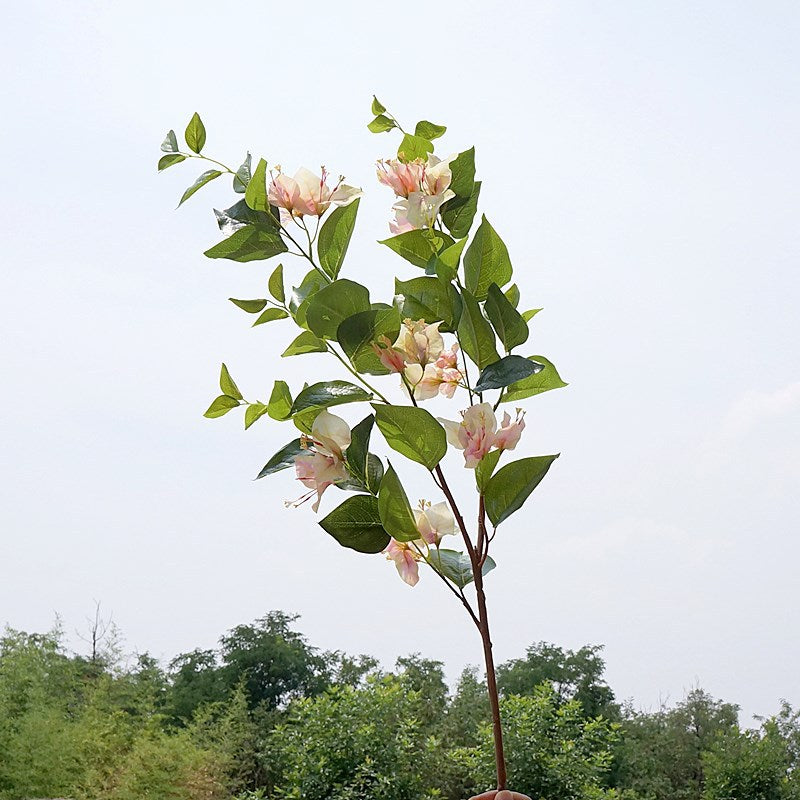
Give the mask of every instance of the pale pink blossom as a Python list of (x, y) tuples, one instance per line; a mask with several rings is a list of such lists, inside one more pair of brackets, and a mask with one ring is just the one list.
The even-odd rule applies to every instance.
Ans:
[(415, 586), (419, 579), (419, 572), (418, 561), (422, 556), (408, 544), (391, 539), (389, 544), (384, 551), (388, 560), (393, 561), (402, 580), (411, 586)]
[(414, 510), (416, 526), (424, 543), (430, 546), (438, 546), (443, 536), (455, 534), (455, 520), (447, 504), (443, 502), (432, 505), (428, 502), (422, 501), (419, 509)]
[(525, 426), (522, 412), (518, 410), (516, 419), (512, 421), (509, 414), (505, 413), (500, 430), (498, 430), (496, 417), (490, 403), (483, 403), (472, 406), (462, 413), (462, 420), (458, 422), (443, 419), (439, 420), (445, 428), (448, 440), (453, 446), (464, 451), (466, 467), (473, 468), (494, 448), (501, 450), (514, 449)]
[(332, 484), (344, 480), (349, 476), (344, 460), (344, 452), (351, 442), (351, 431), (346, 421), (324, 409), (314, 420), (311, 435), (301, 437), (307, 452), (295, 457), (295, 469), (298, 480), (310, 490), (290, 505), (298, 506), (309, 500), (316, 494), (316, 499), (312, 506), (313, 511), (317, 511), (324, 491)]
[(375, 353), (383, 365), (393, 373), (398, 373), (403, 372), (406, 363), (405, 358), (405, 354), (401, 351), (395, 348), (386, 336), (381, 336), (377, 341), (372, 343), (372, 348)]
[(346, 205), (361, 195), (361, 190), (342, 183), (343, 178), (332, 188), (327, 185), (328, 172), (322, 167), (320, 177), (305, 168), (300, 168), (292, 179), (280, 173), (273, 177), (268, 190), (269, 203), (285, 210), (296, 217), (309, 216), (322, 216), (331, 205)]
[(392, 208), (396, 216), (390, 223), (390, 230), (396, 235), (412, 230), (433, 227), (442, 205), (456, 195), (449, 187), (453, 177), (449, 165), (454, 156), (442, 160), (430, 153), (426, 161), (420, 158), (409, 162), (404, 162), (394, 159), (379, 161), (377, 173), (380, 182), (392, 188), (398, 198)]
[(417, 364), (422, 367), (437, 360), (444, 350), (444, 342), (439, 329), (441, 322), (426, 324), (424, 320), (415, 320), (405, 319), (401, 328), (398, 337), (394, 344), (394, 348), (403, 353), (407, 364)]
[(513, 450), (518, 442), (525, 427), (524, 412), (520, 409), (516, 409), (516, 418), (513, 422), (508, 412), (505, 412), (500, 427), (495, 436), (495, 447), (500, 450)]
[(388, 159), (377, 161), (377, 175), (379, 182), (390, 187), (398, 197), (407, 197), (411, 192), (420, 190), (423, 183), (425, 164), (419, 159), (408, 163), (402, 162), (397, 159)]

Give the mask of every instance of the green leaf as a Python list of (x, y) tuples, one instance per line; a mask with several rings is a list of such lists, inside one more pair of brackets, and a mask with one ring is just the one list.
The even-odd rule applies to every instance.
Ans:
[(481, 370), (501, 358), (497, 352), (494, 332), (482, 313), (479, 304), (470, 292), (462, 290), (463, 309), (458, 325), (458, 333), (460, 344), (464, 351), (477, 366)]
[(514, 283), (506, 289), (504, 293), (506, 298), (511, 304), (515, 309), (517, 309), (521, 298), (519, 289), (516, 283)]
[(289, 314), (284, 310), (279, 308), (271, 307), (265, 310), (255, 321), (253, 327), (258, 326), (273, 321), (288, 318)]
[(233, 232), (231, 236), (204, 252), (208, 258), (223, 258), (241, 262), (267, 259), (287, 251), (287, 247), (280, 235), (259, 225), (246, 225)]
[(452, 176), (451, 183), (449, 188), (458, 196), (462, 198), (470, 198), (473, 193), (473, 188), (475, 180), (475, 148), (473, 147), (468, 150), (460, 153), (450, 164), (450, 168)]
[[(438, 548), (439, 549), (431, 549), (426, 561), (435, 569), (449, 579), (457, 586), (462, 589), (474, 580), (471, 561), (467, 554), (451, 550)], [(487, 555), (480, 572), (485, 575), (497, 566), (493, 559)]]
[(512, 462), (501, 468), (489, 481), (484, 492), (486, 512), (493, 525), (496, 527), (520, 508), (544, 477), (559, 454), (545, 456), (531, 457)]
[(343, 263), (355, 225), (360, 200), (358, 198), (347, 205), (334, 209), (325, 221), (320, 229), (317, 248), (319, 256), (320, 266), (332, 279), (336, 279)]
[(288, 419), (292, 408), (292, 398), (290, 390), (287, 383), (282, 380), (275, 380), (267, 407), (267, 412), (271, 418), (280, 421)]
[(181, 205), (201, 188), (211, 181), (219, 177), (223, 173), (219, 170), (213, 169), (202, 173), (195, 181), (183, 194), (179, 202), (178, 206)]
[(405, 134), (398, 149), (398, 158), (403, 161), (407, 162), (412, 161), (418, 158), (427, 159), (428, 153), (433, 152), (434, 148), (433, 144), (428, 140), (420, 136)]
[(396, 540), (402, 542), (412, 541), (421, 538), (405, 491), (393, 467), (389, 464), (380, 486), (378, 501), (379, 515), (384, 528), (388, 534)]
[(325, 342), (317, 337), (311, 331), (302, 331), (293, 341), (282, 354), (282, 357), (286, 357), (316, 352), (327, 352), (327, 346)]
[(200, 153), (206, 141), (206, 131), (199, 115), (195, 111), (185, 131), (185, 140), (188, 147), (195, 153)]
[(535, 355), (528, 358), (545, 366), (543, 370), (524, 379), (509, 385), (500, 402), (515, 402), (554, 389), (566, 387), (568, 384), (562, 380), (553, 364), (543, 356)]
[(174, 130), (169, 130), (167, 133), (165, 138), (161, 145), (161, 151), (168, 153), (177, 153), (179, 149), (176, 135)]
[(366, 401), (372, 399), (372, 395), (361, 388), (346, 381), (336, 380), (332, 381), (315, 383), (303, 389), (296, 397), (291, 409), (291, 415), (294, 416), (308, 409), (321, 409), (341, 404)]
[(513, 383), (524, 379), (544, 369), (543, 365), (532, 360), (518, 355), (508, 355), (487, 366), (481, 373), (473, 391), (480, 393), (484, 391), (503, 388)]
[(390, 539), (381, 522), (377, 498), (367, 494), (360, 494), (348, 498), (339, 506), (319, 522), (320, 526), (342, 546), (363, 553), (374, 554), (383, 551), (389, 543)]
[(159, 159), (158, 164), (158, 173), (176, 164), (186, 160), (186, 156), (179, 154), (166, 154)]
[(442, 321), (441, 331), (455, 331), (462, 313), (462, 301), (455, 287), (434, 277), (420, 277), (405, 281), (395, 280), (395, 303), (403, 319), (424, 320), (429, 324)]
[(246, 430), (266, 413), (268, 409), (266, 405), (258, 401), (247, 406), (244, 419), (245, 429)]
[(496, 284), (492, 283), (488, 288), (487, 299), (485, 303), (485, 311), (506, 351), (510, 352), (513, 348), (524, 343), (529, 338), (529, 328), (525, 321), (508, 298)]
[(492, 475), (504, 450), (492, 450), (479, 461), (475, 469), (475, 475), (476, 483), (479, 493), (483, 493), (489, 480)]
[(472, 194), (467, 198), (457, 196), (446, 202), (442, 208), (442, 218), (445, 225), (452, 235), (456, 238), (466, 237), (471, 229), (477, 209), (481, 186), (481, 182), (474, 182)]
[(238, 400), (243, 400), (243, 397), (239, 389), (230, 374), (226, 365), (222, 362), (219, 382), (220, 388), (223, 394), (234, 398)]
[(293, 287), (289, 300), (289, 308), (299, 326), (307, 328), (307, 324), (306, 313), (311, 299), (317, 291), (328, 284), (326, 277), (316, 270), (312, 269), (306, 274), (298, 287)]
[(234, 192), (241, 194), (245, 193), (248, 185), (251, 179), (251, 168), (252, 158), (250, 153), (248, 152), (243, 162), (237, 170), (233, 178), (233, 188)]
[(500, 288), (511, 280), (512, 268), (507, 248), (484, 215), (480, 224), (464, 256), (465, 287), (480, 301), (486, 298), (489, 285), (495, 282)]
[(318, 290), (309, 301), (306, 316), (307, 326), (313, 333), (321, 338), (335, 340), (340, 323), (349, 316), (370, 309), (369, 291), (363, 286), (355, 282), (345, 279), (340, 279)]
[(295, 457), (302, 454), (307, 453), (307, 449), (303, 447), (301, 438), (298, 438), (291, 441), (272, 456), (256, 477), (256, 480), (294, 466)]
[(268, 288), (271, 295), (274, 299), (281, 303), (285, 303), (285, 292), (283, 278), (283, 264), (279, 264), (271, 274), (268, 280)]
[(380, 102), (374, 94), (373, 99), (371, 106), (372, 113), (377, 115), (383, 113), (387, 110)]
[(467, 242), (467, 238), (463, 238), (442, 250), (437, 257), (439, 261), (455, 273), (458, 269), (462, 253)]
[(214, 213), (221, 232), (226, 236), (248, 225), (260, 227), (277, 233), (279, 228), (275, 219), (271, 214), (251, 209), (244, 200), (239, 200), (231, 207), (222, 211), (214, 209)]
[(370, 131), (374, 133), (379, 133), (388, 131), (396, 127), (396, 123), (385, 115), (379, 114), (367, 126)]
[(322, 410), (321, 408), (310, 408), (291, 418), (296, 428), (307, 435), (312, 435), (313, 424), (316, 418)]
[(532, 309), (522, 312), (522, 316), (526, 323), (527, 323), (537, 314), (543, 309), (539, 308), (537, 309)]
[(372, 309), (354, 314), (341, 322), (337, 330), (337, 340), (358, 373), (381, 375), (389, 374), (389, 370), (383, 365), (373, 349), (372, 343), (378, 341), (380, 337), (385, 337), (392, 343), (398, 338), (401, 322), (400, 315), (394, 307), (386, 309)]
[(375, 419), (374, 415), (370, 414), (353, 427), (351, 431), (351, 442), (346, 451), (346, 458), (348, 465), (353, 473), (363, 481), (366, 472), (369, 443), (372, 429)]
[(435, 244), (431, 231), (421, 230), (411, 230), (378, 242), (385, 245), (414, 265), (423, 268), (427, 266), (431, 256), (436, 254)]
[(373, 404), (377, 425), (390, 447), (406, 457), (419, 463), (431, 470), (441, 461), (447, 450), (446, 434), (441, 424), (426, 410), (410, 406), (394, 406)]
[(415, 136), (431, 141), (442, 136), (447, 130), (446, 126), (436, 124), (425, 120), (423, 120), (418, 122), (415, 128)]
[(267, 164), (265, 160), (261, 157), (251, 178), (247, 184), (245, 192), (245, 202), (252, 210), (270, 213), (266, 183), (266, 174)]
[(248, 300), (232, 298), (228, 299), (241, 309), (251, 314), (258, 313), (264, 309), (268, 302), (266, 299), (258, 299)]
[(230, 410), (239, 406), (240, 404), (238, 399), (227, 395), (221, 395), (214, 400), (206, 411), (203, 416), (209, 418), (217, 418), (225, 415)]

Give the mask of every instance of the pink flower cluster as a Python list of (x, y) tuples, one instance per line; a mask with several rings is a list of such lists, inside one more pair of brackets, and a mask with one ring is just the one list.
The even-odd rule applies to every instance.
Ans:
[(404, 321), (397, 339), (393, 344), (385, 337), (373, 344), (373, 349), (385, 367), (394, 373), (402, 373), (417, 400), (429, 399), (439, 394), (451, 398), (464, 377), (457, 366), (458, 344), (453, 344), (449, 351), (445, 351), (443, 337), (439, 332), (439, 322), (427, 326), (424, 320), (413, 321), (408, 319)]
[(518, 442), (525, 426), (524, 413), (521, 409), (516, 409), (516, 419), (512, 420), (511, 415), (505, 412), (499, 428), (493, 408), (488, 402), (471, 406), (463, 413), (461, 422), (439, 419), (444, 427), (450, 444), (464, 451), (465, 463), (466, 468), (473, 468), (494, 448), (500, 450), (513, 450)]
[(321, 167), (321, 176), (317, 176), (305, 168), (298, 169), (293, 178), (281, 173), (279, 166), (277, 175), (274, 175), (268, 189), (268, 199), (270, 204), (284, 210), (287, 214), (295, 217), (310, 216), (321, 216), (332, 205), (346, 205), (362, 194), (361, 190), (344, 184), (342, 175), (338, 183), (332, 188), (327, 185), (328, 174), (325, 168)]
[(396, 234), (423, 228), (432, 228), (443, 204), (456, 195), (449, 188), (452, 178), (449, 162), (452, 158), (441, 160), (429, 153), (427, 161), (419, 158), (406, 163), (397, 159), (382, 160), (378, 162), (377, 173), (378, 180), (383, 184), (390, 187), (398, 198), (393, 206), (395, 218), (390, 224), (390, 230)]

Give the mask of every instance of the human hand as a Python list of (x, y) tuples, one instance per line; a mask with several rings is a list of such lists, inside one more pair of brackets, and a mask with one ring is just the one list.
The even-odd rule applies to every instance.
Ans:
[(532, 800), (526, 795), (525, 795), (507, 790), (492, 790), (473, 797), (469, 800)]

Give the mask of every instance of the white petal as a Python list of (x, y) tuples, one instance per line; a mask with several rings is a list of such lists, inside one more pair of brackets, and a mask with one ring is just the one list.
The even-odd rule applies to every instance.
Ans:
[(461, 427), (461, 422), (452, 421), (441, 418), (437, 418), (444, 428), (448, 442), (453, 446), (459, 449), (463, 450), (464, 446), (459, 439), (458, 433)]
[(312, 426), (312, 435), (316, 438), (332, 440), (338, 447), (342, 451), (348, 447), (351, 441), (351, 431), (347, 423), (341, 418), (331, 413), (326, 410), (322, 410), (317, 416)]

